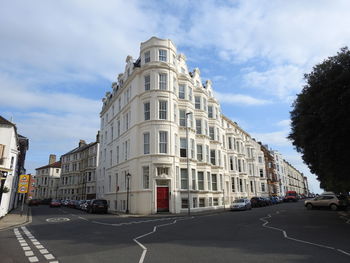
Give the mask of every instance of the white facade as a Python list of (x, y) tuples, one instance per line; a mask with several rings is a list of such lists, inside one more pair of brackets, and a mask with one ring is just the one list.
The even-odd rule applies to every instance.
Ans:
[(287, 190), (290, 191), (296, 191), (299, 195), (303, 194), (304, 195), (308, 195), (307, 179), (305, 179), (304, 175), (289, 163), (288, 162), (284, 160), (284, 165), (287, 176)]
[[(182, 54), (177, 54), (176, 48), (170, 40), (164, 40), (153, 37), (141, 45), (140, 58), (134, 62), (131, 56), (127, 56), (125, 72), (118, 75), (118, 82), (112, 84), (112, 92), (106, 92), (101, 113), (101, 129), (100, 160), (97, 170), (97, 197), (108, 199), (110, 210), (125, 211), (127, 207), (127, 193), (128, 183), (127, 174), (131, 174), (130, 181), (129, 209), (131, 213), (150, 214), (165, 211), (173, 213), (185, 212), (189, 202), (192, 212), (223, 207), (224, 203), (228, 204), (234, 199), (239, 197), (268, 196), (264, 162), (258, 163), (258, 156), (263, 156), (259, 144), (233, 122), (222, 115), (219, 103), (213, 96), (212, 84), (209, 80), (202, 84), (199, 68), (189, 73), (186, 63), (186, 57)], [(191, 113), (188, 117), (189, 176), (187, 175), (186, 124), (185, 113)], [(188, 184), (190, 189), (190, 200), (188, 200)], [(264, 170), (260, 178), (260, 169)]]
[(288, 192), (288, 180), (284, 162), (283, 155), (277, 151), (276, 150), (272, 150), (271, 153), (272, 154), (274, 158), (276, 171), (278, 180), (279, 180), (279, 186), (278, 195), (281, 196), (285, 196), (286, 192), (287, 190)]
[(16, 172), (16, 168), (19, 154), (17, 134), (15, 125), (11, 123), (4, 119), (0, 115), (0, 181), (0, 186), (3, 191), (0, 195), (1, 195), (0, 208), (0, 217), (4, 216), (13, 208), (15, 200), (18, 176)]
[(36, 169), (36, 173), (35, 177), (36, 179), (36, 183), (35, 198), (38, 199), (49, 199), (47, 198), (57, 199), (58, 195), (58, 190), (61, 173), (61, 162), (56, 162), (56, 155), (50, 155), (49, 164), (45, 166)]

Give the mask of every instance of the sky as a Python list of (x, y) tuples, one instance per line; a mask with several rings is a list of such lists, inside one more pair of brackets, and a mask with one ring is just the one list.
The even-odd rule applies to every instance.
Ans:
[(169, 1), (70, 0), (52, 1), (38, 0), (34, 1), (0, 0), (0, 115), (16, 123), (19, 133), (29, 138), (30, 146), (26, 159), (27, 173), (35, 173), (35, 168), (48, 164), (49, 154), (61, 155), (78, 146), (80, 138), (92, 143), (99, 128), (99, 114), (102, 104), (101, 100), (106, 92), (111, 90), (111, 84), (124, 69), (127, 55), (131, 55), (135, 60), (139, 55), (140, 44), (153, 36), (171, 39), (180, 53), (185, 53), (190, 70), (196, 67), (200, 69), (203, 81), (212, 79), (214, 92), (221, 104), (223, 114), (235, 121), (253, 137), (283, 154), (284, 158), (308, 177), (310, 190), (317, 193), (322, 192), (317, 181), (287, 138), (290, 131), (290, 112), (297, 93), (301, 93), (304, 83), (303, 75), (311, 71), (313, 66), (334, 55), (343, 47), (350, 44), (350, 1), (298, 0), (293, 1), (275, 0), (189, 1), (185, 0)]

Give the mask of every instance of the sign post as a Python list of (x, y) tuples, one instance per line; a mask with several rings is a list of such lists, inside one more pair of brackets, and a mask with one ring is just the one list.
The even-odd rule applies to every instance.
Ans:
[(22, 195), (21, 215), (22, 217), (23, 213), (24, 203), (25, 195), (28, 191), (30, 175), (20, 175), (18, 187), (18, 193), (21, 193)]

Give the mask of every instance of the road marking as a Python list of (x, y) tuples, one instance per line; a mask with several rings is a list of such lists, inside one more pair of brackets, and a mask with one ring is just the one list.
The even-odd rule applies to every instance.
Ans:
[(145, 257), (147, 252), (147, 248), (141, 243), (137, 240), (142, 238), (155, 233), (159, 227), (162, 227), (170, 225), (175, 224), (179, 221), (191, 219), (195, 218), (193, 216), (189, 218), (178, 218), (173, 221), (173, 222), (160, 225), (155, 225), (152, 231), (142, 235), (134, 238), (133, 241), (139, 245), (143, 250), (143, 251), (139, 260), (139, 263), (143, 263)]
[(268, 226), (266, 225), (270, 223), (267, 219), (271, 218), (271, 215), (269, 214), (265, 217), (258, 219), (264, 222), (262, 225), (263, 227), (276, 230), (282, 232), (284, 237), (285, 238), (294, 241), (319, 247), (328, 249), (332, 250), (337, 251), (346, 255), (350, 256), (350, 254), (349, 253), (339, 249), (336, 249), (336, 248), (324, 245), (311, 242), (299, 239), (293, 238), (288, 236), (286, 231), (280, 228), (279, 228)]
[(47, 249), (41, 249), (38, 251), (42, 254), (48, 254), (49, 253)]
[(57, 218), (49, 218), (45, 220), (48, 222), (53, 223), (66, 222), (71, 220), (68, 218), (59, 217)]
[(25, 252), (25, 256), (29, 257), (27, 256), (33, 256), (34, 255), (33, 251), (27, 251)]
[(38, 262), (39, 261), (37, 257), (35, 256), (31, 257), (28, 257), (28, 260), (31, 262)]
[(51, 254), (47, 254), (43, 256), (45, 257), (45, 258), (49, 260), (54, 259), (56, 258)]
[[(30, 239), (32, 243), (47, 260), (55, 259), (55, 257), (42, 245), (34, 237), (30, 232), (25, 226), (22, 226), (21, 228), (28, 238), (29, 237), (33, 237)], [(29, 257), (34, 255), (34, 254), (31, 250), (30, 252), (32, 253), (25, 254), (28, 258), (30, 262), (37, 262), (39, 261), (37, 257)], [(54, 261), (56, 262), (58, 263), (58, 261)], [(35, 240), (37, 241), (34, 241)]]
[(337, 249), (337, 251), (338, 251), (349, 256), (350, 256), (350, 253), (348, 253), (340, 249)]

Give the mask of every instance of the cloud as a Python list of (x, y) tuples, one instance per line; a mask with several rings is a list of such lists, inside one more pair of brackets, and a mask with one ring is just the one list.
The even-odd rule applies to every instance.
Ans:
[(229, 61), (238, 62), (245, 61), (259, 57), (278, 64), (287, 63), (302, 65), (318, 61), (322, 58), (332, 54), (344, 45), (350, 42), (350, 22), (347, 11), (350, 7), (349, 1), (288, 1), (277, 1), (259, 0), (245, 1), (241, 0), (233, 3), (225, 2), (205, 1), (194, 10), (187, 35), (187, 43), (195, 43), (200, 46), (214, 46), (220, 57)]
[(266, 71), (258, 72), (260, 71), (251, 71), (245, 74), (243, 77), (245, 83), (244, 87), (257, 89), (262, 91), (269, 95), (277, 97), (285, 101), (289, 101), (291, 95), (294, 95), (300, 91), (303, 84), (303, 70), (298, 67), (291, 65), (284, 65), (275, 67)]
[(127, 54), (138, 54), (139, 43), (147, 39), (156, 32), (158, 21), (151, 19), (148, 9), (142, 9), (138, 1), (105, 1), (103, 5), (97, 1), (63, 1), (57, 2), (37, 1), (33, 3), (14, 0), (6, 3), (0, 10), (0, 33), (2, 37), (0, 44), (2, 66), (12, 65), (29, 67), (41, 72), (48, 72), (52, 75), (68, 72), (83, 76), (87, 74), (98, 75), (110, 79), (115, 76), (117, 68), (122, 69), (124, 60)]
[(43, 91), (34, 87), (31, 83), (24, 80), (20, 81), (13, 79), (9, 76), (0, 72), (0, 90), (2, 98), (1, 102), (1, 106), (4, 107), (14, 108), (24, 110), (37, 109), (37, 108), (49, 111), (69, 112), (80, 113), (86, 115), (97, 115), (101, 107), (102, 103), (99, 101), (86, 98), (73, 94), (68, 93), (52, 92), (52, 93)]
[(282, 120), (276, 123), (276, 125), (281, 127), (284, 128), (285, 128), (289, 130), (291, 124), (291, 120), (289, 119), (285, 119), (287, 120)]
[(235, 106), (257, 106), (266, 105), (271, 103), (271, 101), (260, 99), (255, 98), (248, 95), (236, 94), (229, 93), (213, 92), (215, 93), (215, 97), (222, 103), (235, 104)]
[(261, 133), (257, 133), (253, 132), (251, 133), (252, 137), (253, 137), (257, 139), (257, 141), (261, 141), (264, 144), (268, 144), (269, 146), (278, 147), (291, 146), (291, 145), (290, 141), (286, 138), (288, 136), (287, 135), (286, 131), (277, 131), (275, 132)]

